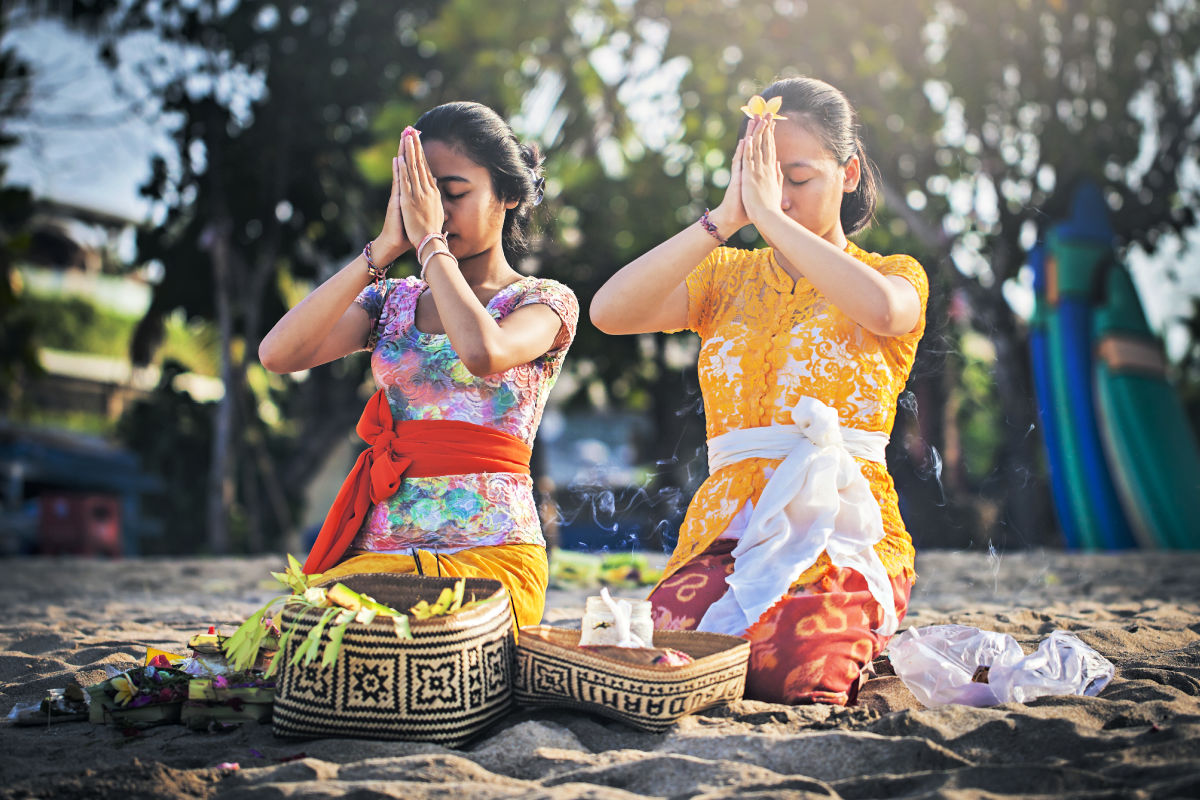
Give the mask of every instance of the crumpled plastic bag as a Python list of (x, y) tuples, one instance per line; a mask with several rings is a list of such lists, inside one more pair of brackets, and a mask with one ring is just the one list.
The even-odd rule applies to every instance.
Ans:
[[(897, 674), (920, 702), (927, 707), (952, 703), (980, 707), (1010, 702), (1025, 702), (1047, 695), (1098, 695), (1115, 675), (1114, 665), (1071, 633), (1056, 630), (1040, 643), (1036, 652), (1025, 655), (1016, 640), (1008, 635), (960, 625), (941, 625), (907, 629), (893, 639), (888, 648), (889, 658)], [(986, 682), (977, 682), (972, 679), (984, 667), (988, 668)]]

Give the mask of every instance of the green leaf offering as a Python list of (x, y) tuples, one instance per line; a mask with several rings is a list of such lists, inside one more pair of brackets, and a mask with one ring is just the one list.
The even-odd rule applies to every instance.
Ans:
[(285, 587), (289, 589), (294, 594), (303, 594), (320, 575), (304, 575), (302, 564), (293, 556), (288, 553), (288, 568), (284, 573), (274, 572), (270, 573)]
[(293, 666), (297, 665), (302, 658), (305, 664), (310, 664), (315, 660), (320, 644), (321, 637), (329, 620), (340, 612), (334, 608), (329, 608), (323, 613), (318, 621), (309, 631), (305, 639), (297, 649), (289, 663)]
[(424, 600), (420, 601), (409, 610), (411, 615), (417, 619), (422, 620), (437, 616), (445, 616), (476, 605), (474, 599), (465, 605), (463, 603), (465, 591), (465, 580), (460, 579), (450, 588), (443, 589), (435, 603), (431, 605)]
[[(265, 622), (268, 611), (278, 603), (303, 609), (325, 609), (320, 618), (295, 649), (289, 662), (293, 666), (303, 663), (312, 665), (320, 651), (322, 669), (332, 665), (338, 656), (346, 630), (352, 622), (369, 625), (378, 617), (390, 618), (396, 635), (403, 640), (413, 639), (408, 618), (400, 612), (340, 583), (328, 589), (314, 585), (321, 580), (322, 575), (304, 575), (301, 563), (289, 554), (287, 570), (271, 573), (281, 584), (291, 590), (291, 594), (274, 598), (253, 614), (222, 645), (229, 663), (237, 670), (248, 670), (256, 661), (270, 627)], [(279, 655), (271, 661), (265, 676), (274, 675), (286, 650), (293, 640), (299, 614), (285, 630), (281, 631), (278, 646)], [(460, 580), (453, 589), (444, 590), (437, 603), (452, 612), (461, 605), (464, 582)], [(321, 641), (327, 631), (329, 637), (322, 652)], [(436, 613), (450, 613), (446, 609)]]
[(322, 661), (322, 667), (327, 667), (333, 664), (340, 650), (342, 640), (350, 622), (354, 620), (356, 615), (354, 611), (347, 609), (341, 611), (334, 620), (329, 629), (329, 640), (325, 648)]

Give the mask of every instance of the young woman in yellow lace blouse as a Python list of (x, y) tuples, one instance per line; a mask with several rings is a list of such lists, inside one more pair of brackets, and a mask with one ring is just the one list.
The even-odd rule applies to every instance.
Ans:
[[(928, 283), (922, 267), (909, 256), (866, 253), (845, 238), (869, 224), (875, 208), (876, 181), (857, 134), (854, 112), (842, 92), (816, 79), (794, 78), (776, 82), (750, 101), (733, 161), (731, 179), (721, 206), (617, 272), (595, 296), (590, 309), (593, 324), (608, 333), (624, 334), (691, 329), (701, 336), (699, 372), (706, 413), (710, 474), (691, 502), (663, 579), (651, 594), (657, 627), (708, 630), (743, 635), (753, 643), (746, 696), (778, 702), (851, 702), (863, 669), (882, 649), (904, 615), (914, 576), (912, 542), (904, 527), (883, 452), (924, 325)], [(747, 224), (753, 224), (770, 246), (754, 252), (719, 246)]]

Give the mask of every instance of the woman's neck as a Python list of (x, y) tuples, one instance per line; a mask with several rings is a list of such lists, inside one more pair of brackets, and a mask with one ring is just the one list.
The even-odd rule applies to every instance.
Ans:
[(459, 261), (459, 269), (464, 278), (473, 289), (488, 289), (497, 290), (511, 283), (521, 276), (508, 263), (499, 246)]

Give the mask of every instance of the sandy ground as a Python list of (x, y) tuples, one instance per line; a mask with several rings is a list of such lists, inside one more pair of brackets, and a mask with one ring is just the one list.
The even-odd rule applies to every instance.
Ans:
[[(456, 798), (765, 798), (1004, 797), (1153, 798), (1200, 797), (1200, 554), (1143, 553), (1098, 555), (1028, 552), (991, 557), (976, 553), (929, 552), (918, 557), (920, 575), (905, 626), (955, 622), (1013, 634), (1028, 651), (1056, 627), (1072, 631), (1115, 663), (1118, 676), (1098, 698), (1059, 697), (983, 709), (953, 706), (925, 710), (894, 675), (870, 679), (856, 708), (792, 707), (745, 701), (685, 718), (666, 734), (648, 734), (575, 712), (519, 710), (461, 751), (427, 744), (326, 739), (299, 742), (274, 738), (269, 726), (248, 725), (229, 733), (206, 734), (168, 725), (127, 738), (114, 728), (75, 722), (23, 729), (0, 722), (0, 798), (53, 797)], [(6, 578), (0, 590), (0, 714), (75, 680), (85, 685), (104, 679), (103, 665), (140, 663), (147, 646), (178, 650), (187, 638), (215, 623), (228, 630), (277, 591), (263, 579), (275, 560), (133, 560), (117, 562), (33, 559), (0, 561)], [(546, 620), (568, 624), (581, 616), (586, 591), (552, 591)], [(236, 772), (215, 769), (222, 761), (241, 764)]]

